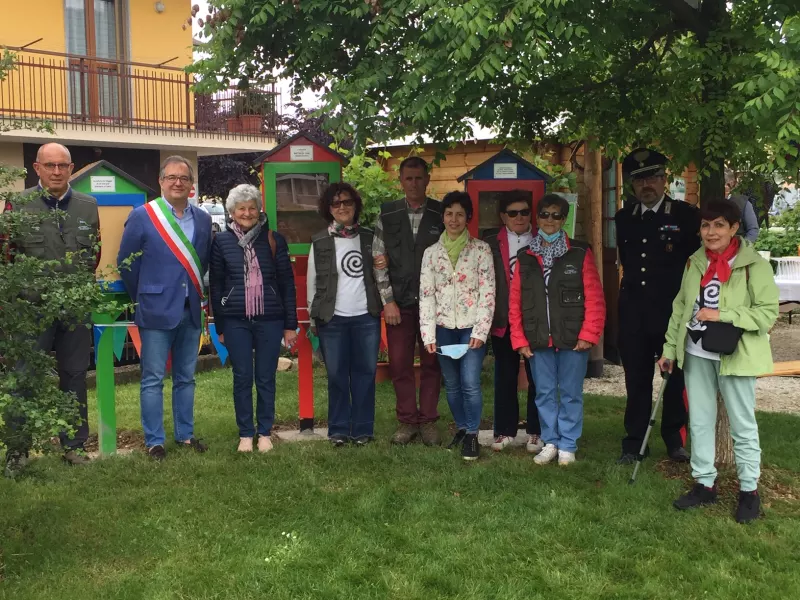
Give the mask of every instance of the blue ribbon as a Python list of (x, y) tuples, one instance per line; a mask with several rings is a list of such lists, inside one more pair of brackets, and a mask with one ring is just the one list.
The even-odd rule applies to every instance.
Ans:
[(98, 351), (100, 339), (105, 329), (105, 326), (94, 325), (93, 328), (94, 341), (94, 345), (95, 363), (97, 362), (98, 358)]
[(229, 354), (227, 349), (223, 343), (219, 340), (219, 336), (217, 332), (215, 323), (210, 323), (208, 327), (210, 336), (218, 356), (220, 360), (223, 365), (225, 364)]

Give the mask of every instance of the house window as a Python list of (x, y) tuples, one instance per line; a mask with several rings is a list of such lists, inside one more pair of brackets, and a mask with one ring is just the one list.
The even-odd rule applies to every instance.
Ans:
[(614, 217), (619, 207), (619, 202), (621, 195), (622, 184), (619, 172), (617, 161), (612, 161), (610, 167), (603, 172), (603, 196), (604, 200), (603, 213), (604, 226), (603, 229), (603, 246), (607, 248), (617, 248), (615, 223)]
[(122, 17), (125, 10), (125, 0), (65, 0), (65, 19), (67, 52), (71, 55), (69, 59), (69, 108), (73, 118), (86, 121), (117, 121), (122, 115), (122, 101), (124, 89), (122, 85), (120, 67), (117, 61), (124, 58), (122, 35), (124, 30)]
[(670, 197), (675, 200), (681, 201), (685, 201), (686, 195), (686, 184), (684, 179), (680, 177), (676, 177), (670, 182), (668, 191)]

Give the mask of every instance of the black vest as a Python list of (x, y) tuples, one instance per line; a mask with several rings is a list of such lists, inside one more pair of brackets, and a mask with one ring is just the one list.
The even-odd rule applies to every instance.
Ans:
[[(322, 324), (328, 323), (334, 315), (338, 281), (338, 272), (336, 262), (335, 238), (326, 229), (315, 234), (312, 238), (316, 276), (316, 288), (310, 311), (310, 317)], [(379, 318), (382, 305), (374, 277), (372, 251), (373, 233), (369, 228), (359, 227), (359, 237), (362, 258), (361, 262), (367, 299), (367, 307), (369, 314)]]
[(401, 307), (412, 307), (418, 305), (419, 281), (422, 260), (425, 249), (438, 241), (443, 230), (442, 207), (439, 201), (428, 198), (425, 205), (425, 211), (419, 226), (416, 239), (413, 235), (407, 211), (407, 203), (405, 199), (384, 203), (381, 207), (381, 217), (384, 233), (383, 240), (389, 259), (388, 269), (395, 302)]
[(501, 254), (498, 235), (501, 229), (491, 229), (484, 232), (483, 239), (490, 247), (492, 252), (495, 276), (496, 288), (496, 302), (495, 311), (492, 324), (492, 329), (508, 327), (509, 293), (508, 283), (505, 276), (507, 265), (505, 265)]
[(583, 324), (585, 311), (585, 301), (583, 277), (583, 266), (588, 244), (570, 239), (571, 247), (566, 254), (555, 260), (551, 270), (547, 289), (549, 296), (550, 323), (548, 328), (546, 291), (543, 271), (536, 256), (530, 255), (525, 247), (518, 252), (517, 275), (521, 277), (521, 292), (523, 329), (532, 350), (547, 349), (551, 335), (554, 348), (572, 349), (576, 346), (579, 334)]

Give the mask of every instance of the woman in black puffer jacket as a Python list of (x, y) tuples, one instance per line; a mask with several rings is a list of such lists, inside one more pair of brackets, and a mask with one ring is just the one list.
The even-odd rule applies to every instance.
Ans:
[[(210, 295), (219, 340), (228, 348), (233, 370), (233, 391), (236, 419), (240, 434), (239, 452), (252, 452), (254, 434), (252, 390), (254, 378), (257, 391), (256, 418), (258, 429), (258, 450), (263, 453), (272, 449), (270, 434), (275, 412), (275, 375), (282, 338), (289, 348), (295, 343), (297, 324), (295, 285), (286, 241), (280, 234), (269, 230), (261, 204), (261, 194), (255, 186), (243, 184), (230, 191), (225, 207), (232, 220), (223, 232), (217, 234), (212, 242), (210, 269)], [(255, 370), (253, 355), (255, 349)]]

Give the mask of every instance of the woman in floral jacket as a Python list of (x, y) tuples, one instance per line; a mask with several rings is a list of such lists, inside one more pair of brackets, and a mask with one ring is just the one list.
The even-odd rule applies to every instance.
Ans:
[(482, 411), (482, 398), (480, 384), (481, 367), (486, 350), (485, 343), (491, 328), (495, 306), (495, 278), (492, 254), (488, 244), (470, 236), (466, 227), (473, 215), (473, 207), (469, 195), (463, 192), (450, 192), (443, 200), (443, 218), (445, 229), (439, 241), (425, 250), (421, 267), (419, 311), (422, 341), (429, 353), (438, 353), (449, 405), (458, 430), (448, 449), (462, 445), (462, 457), (466, 460), (476, 460), (479, 455), (477, 435)]

